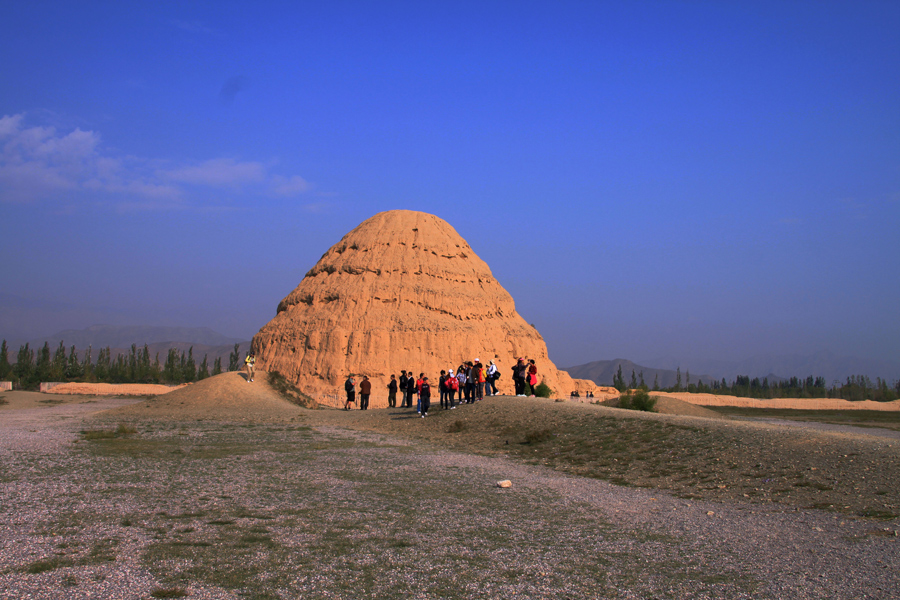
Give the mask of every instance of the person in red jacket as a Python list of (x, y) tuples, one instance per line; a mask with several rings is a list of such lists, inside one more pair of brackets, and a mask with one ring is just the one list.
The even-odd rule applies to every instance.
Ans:
[(360, 410), (367, 410), (368, 408), (371, 391), (372, 384), (368, 377), (364, 375), (363, 380), (360, 384)]
[(530, 359), (530, 364), (528, 367), (528, 371), (527, 380), (531, 388), (531, 397), (535, 397), (536, 393), (537, 381), (537, 368), (534, 359)]

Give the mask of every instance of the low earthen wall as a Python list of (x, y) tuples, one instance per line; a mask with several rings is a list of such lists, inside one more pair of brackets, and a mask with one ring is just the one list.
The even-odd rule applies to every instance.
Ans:
[(175, 390), (185, 386), (170, 386), (155, 384), (116, 384), (94, 383), (71, 383), (48, 382), (40, 384), (40, 392), (51, 392), (55, 394), (107, 395), (134, 396), (161, 395)]
[(727, 406), (745, 408), (814, 410), (863, 410), (886, 411), (900, 411), (900, 400), (891, 402), (877, 402), (869, 400), (861, 401), (850, 401), (832, 398), (792, 398), (758, 399), (709, 394), (673, 393), (650, 393), (654, 395), (673, 398), (693, 404), (705, 406)]

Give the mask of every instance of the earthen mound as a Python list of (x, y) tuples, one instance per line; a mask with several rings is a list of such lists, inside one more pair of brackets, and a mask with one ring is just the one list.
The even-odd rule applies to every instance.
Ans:
[(257, 372), (252, 383), (247, 381), (244, 373), (226, 372), (137, 404), (106, 411), (102, 415), (126, 419), (153, 420), (195, 420), (260, 421), (287, 420), (297, 416), (304, 410), (285, 399), (269, 386), (265, 372)]
[(513, 393), (511, 368), (519, 357), (534, 358), (543, 381), (560, 396), (574, 390), (596, 389), (594, 382), (574, 380), (551, 362), (542, 336), (516, 312), (514, 301), (464, 239), (444, 220), (426, 213), (402, 210), (378, 213), (355, 228), (328, 250), (294, 290), (278, 304), (277, 314), (252, 340), (260, 367), (278, 371), (320, 401), (325, 394), (343, 395), (343, 383), (349, 374), (369, 376), (373, 383), (372, 408), (386, 406), (387, 386), (391, 374), (399, 375), (402, 368), (427, 375), (435, 384), (441, 370), (455, 369), (464, 361), (479, 359), (486, 366), (494, 359), (503, 377), (497, 383), (502, 393)]
[[(721, 419), (727, 418), (721, 414), (703, 407), (670, 397), (662, 396), (657, 396), (651, 393), (651, 396), (657, 398), (654, 412), (661, 414), (666, 414)], [(602, 401), (600, 405), (616, 408), (619, 406), (619, 396)]]

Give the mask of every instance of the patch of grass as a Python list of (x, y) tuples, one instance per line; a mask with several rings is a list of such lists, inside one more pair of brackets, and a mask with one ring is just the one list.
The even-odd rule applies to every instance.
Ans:
[(466, 430), (467, 426), (464, 420), (456, 420), (450, 424), (447, 428), (447, 433), (458, 433)]
[(756, 418), (772, 418), (788, 420), (816, 422), (843, 425), (849, 425), (863, 427), (878, 427), (896, 430), (900, 430), (900, 411), (844, 410), (822, 410), (780, 409), (741, 407), (718, 407), (707, 407), (723, 415)]
[(525, 435), (525, 443), (530, 444), (537, 444), (549, 440), (553, 437), (553, 432), (547, 428), (529, 431)]
[(274, 370), (268, 372), (268, 382), (271, 387), (284, 398), (296, 405), (309, 409), (314, 409), (318, 408), (318, 403), (312, 398), (302, 392), (279, 372)]
[(156, 588), (149, 594), (154, 598), (180, 598), (185, 597), (189, 594), (186, 590), (180, 587), (172, 587), (170, 588)]
[(83, 440), (88, 441), (108, 440), (126, 437), (137, 433), (137, 429), (130, 425), (121, 422), (118, 426), (112, 429), (104, 429), (84, 430), (81, 432)]
[(72, 564), (70, 560), (57, 556), (43, 559), (31, 563), (23, 569), (25, 573), (34, 574), (42, 573), (54, 570), (58, 568), (69, 566)]

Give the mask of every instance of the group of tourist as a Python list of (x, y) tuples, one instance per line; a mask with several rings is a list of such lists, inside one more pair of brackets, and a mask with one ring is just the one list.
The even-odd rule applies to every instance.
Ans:
[[(483, 400), (485, 396), (498, 395), (497, 381), (501, 375), (494, 361), (485, 366), (477, 359), (462, 363), (455, 369), (441, 370), (438, 385), (440, 407), (444, 410), (455, 409), (458, 405), (474, 403)], [(431, 406), (432, 385), (428, 377), (422, 372), (416, 377), (412, 370), (402, 370), (399, 379), (392, 373), (388, 387), (388, 408), (396, 408), (399, 392), (401, 408), (412, 408), (414, 397), (417, 412), (422, 418), (426, 417)], [(516, 365), (511, 368), (516, 396), (525, 396), (525, 383), (530, 386), (532, 398), (537, 384), (537, 368), (534, 359), (527, 360), (519, 358)], [(360, 410), (367, 410), (371, 391), (371, 383), (368, 376), (364, 376), (359, 388), (360, 399), (359, 404)], [(356, 379), (351, 375), (345, 382), (346, 399), (343, 410), (350, 410), (352, 404), (356, 402)]]

